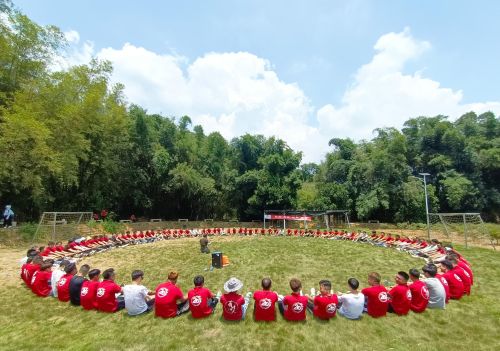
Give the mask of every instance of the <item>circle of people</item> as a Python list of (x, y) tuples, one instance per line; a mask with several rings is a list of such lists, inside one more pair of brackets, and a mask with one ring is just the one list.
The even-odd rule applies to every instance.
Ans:
[[(427, 308), (444, 309), (450, 300), (459, 300), (465, 295), (470, 295), (474, 275), (469, 262), (458, 252), (450, 247), (444, 247), (435, 239), (429, 242), (418, 238), (401, 237), (383, 233), (350, 232), (334, 230), (328, 231), (232, 228), (211, 228), (188, 230), (171, 229), (100, 236), (72, 239), (65, 245), (50, 242), (46, 248), (31, 247), (22, 261), (21, 277), (27, 287), (36, 295), (42, 297), (52, 296), (63, 302), (81, 306), (85, 309), (113, 313), (125, 308), (130, 316), (137, 316), (154, 310), (155, 317), (172, 318), (190, 311), (193, 318), (204, 318), (214, 313), (219, 302), (222, 306), (222, 315), (225, 320), (235, 321), (244, 319), (252, 297), (254, 301), (254, 320), (259, 321), (276, 321), (276, 306), (286, 321), (302, 321), (306, 319), (306, 310), (310, 311), (315, 318), (329, 320), (338, 314), (350, 320), (360, 319), (364, 313), (374, 318), (386, 316), (387, 312), (406, 316), (410, 311), (421, 313)], [(180, 274), (174, 270), (168, 273), (166, 281), (158, 285), (154, 291), (149, 291), (142, 283), (145, 273), (140, 270), (132, 271), (130, 284), (120, 286), (115, 281), (115, 272), (112, 267), (101, 272), (84, 264), (77, 268), (76, 262), (83, 257), (114, 248), (184, 237), (203, 236), (200, 241), (206, 241), (208, 235), (237, 235), (258, 235), (311, 236), (339, 240), (347, 240), (405, 251), (415, 257), (422, 257), (427, 262), (420, 271), (415, 268), (395, 274), (393, 287), (389, 289), (382, 284), (380, 273), (370, 272), (367, 277), (368, 286), (360, 290), (358, 280), (352, 277), (347, 280), (347, 293), (333, 293), (331, 281), (325, 279), (319, 282), (319, 291), (312, 287), (309, 294), (303, 294), (301, 281), (295, 277), (289, 281), (291, 291), (286, 297), (272, 290), (272, 279), (265, 277), (261, 282), (261, 290), (240, 294), (244, 284), (233, 276), (223, 286), (224, 293), (215, 294), (205, 286), (204, 276), (194, 276), (192, 289), (185, 296), (177, 283)]]

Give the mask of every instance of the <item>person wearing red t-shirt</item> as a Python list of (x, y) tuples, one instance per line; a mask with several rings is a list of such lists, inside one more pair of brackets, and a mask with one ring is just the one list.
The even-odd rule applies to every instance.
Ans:
[(250, 291), (244, 297), (237, 292), (243, 287), (243, 283), (239, 279), (232, 277), (224, 284), (224, 289), (226, 292), (226, 294), (222, 295), (220, 300), (223, 310), (223, 319), (230, 321), (235, 321), (244, 320), (245, 318), (251, 295)]
[(193, 318), (203, 318), (208, 316), (213, 313), (218, 302), (218, 298), (207, 288), (204, 287), (204, 277), (198, 274), (193, 281), (195, 287), (188, 292), (189, 309), (191, 310), (191, 314)]
[(80, 303), (83, 308), (87, 310), (97, 309), (97, 303), (96, 298), (97, 288), (99, 284), (100, 270), (98, 269), (91, 269), (88, 274), (89, 280), (83, 282), (81, 291), (80, 292)]
[(255, 301), (254, 312), (254, 321), (276, 321), (276, 312), (275, 305), (278, 300), (278, 296), (277, 293), (270, 290), (271, 288), (272, 282), (270, 278), (263, 278), (261, 284), (263, 290), (257, 291), (254, 292), (253, 297)]
[(441, 264), (441, 268), (444, 273), (443, 276), (448, 283), (450, 294), (450, 298), (458, 300), (463, 296), (465, 290), (464, 285), (460, 277), (453, 270), (453, 264), (448, 260), (444, 260)]
[(286, 320), (291, 321), (301, 321), (306, 320), (306, 312), (308, 301), (307, 296), (301, 296), (300, 291), (302, 286), (300, 280), (295, 278), (291, 278), (289, 285), (292, 290), (292, 294), (288, 295), (283, 298), (279, 300), (278, 305), (280, 312)]
[(31, 288), (33, 292), (38, 296), (43, 297), (52, 296), (52, 290), (50, 285), (50, 281), (52, 273), (51, 268), (52, 270), (52, 263), (48, 262), (43, 262), (40, 267), (40, 270), (34, 272), (31, 281)]
[(64, 270), (66, 274), (63, 275), (57, 282), (57, 297), (59, 301), (64, 302), (68, 302), (70, 299), (70, 293), (69, 288), (70, 282), (73, 277), (77, 272), (76, 264), (71, 263), (66, 266)]
[(445, 290), (445, 294), (446, 298), (445, 299), (445, 303), (448, 303), (450, 299), (450, 290), (448, 282), (444, 276), (444, 274), (436, 274), (435, 276), (440, 282)]
[(387, 290), (383, 285), (380, 285), (381, 277), (379, 273), (375, 272), (371, 272), (368, 276), (368, 283), (370, 287), (362, 289), (361, 292), (365, 297), (366, 310), (367, 314), (374, 318), (386, 316), (389, 301), (388, 297)]
[(412, 296), (410, 308), (413, 312), (420, 313), (424, 311), (427, 307), (429, 300), (429, 291), (425, 283), (419, 279), (420, 275), (419, 270), (414, 268), (409, 271), (409, 277), (412, 282), (409, 286), (410, 291)]
[(116, 294), (122, 294), (122, 288), (114, 282), (115, 277), (115, 273), (113, 268), (108, 268), (103, 273), (103, 281), (99, 283), (97, 287), (96, 296), (97, 310), (104, 312), (112, 313), (122, 309), (126, 306), (125, 305), (123, 297), (117, 298)]
[(407, 273), (403, 271), (399, 271), (395, 277), (395, 281), (397, 285), (392, 288), (389, 292), (389, 297), (390, 301), (389, 305), (388, 312), (397, 314), (398, 315), (407, 315), (410, 309), (411, 304), (412, 296), (411, 292), (407, 284), (409, 277)]
[(179, 274), (174, 271), (168, 274), (168, 281), (157, 286), (155, 294), (155, 316), (163, 318), (173, 318), (189, 311), (189, 304), (187, 299), (182, 292), (180, 288), (176, 285)]
[(320, 291), (320, 295), (314, 296), (307, 296), (308, 300), (308, 307), (309, 311), (313, 313), (314, 317), (323, 320), (328, 320), (336, 316), (336, 314), (338, 303), (338, 299), (337, 295), (331, 293), (332, 288), (330, 280), (321, 280), (319, 283)]
[(458, 265), (458, 259), (456, 255), (448, 255), (447, 259), (452, 263), (453, 267), (452, 271), (457, 275), (459, 276), (463, 283), (464, 287), (464, 294), (470, 295), (471, 289), (471, 280), (470, 276), (467, 271), (466, 271), (459, 266)]
[(31, 263), (26, 265), (24, 270), (25, 276), (25, 280), (27, 287), (31, 287), (32, 282), (32, 278), (35, 272), (38, 271), (43, 263), (43, 258), (38, 255), (34, 257), (33, 258)]
[(473, 272), (470, 266), (462, 260), (459, 257), (458, 260), (457, 265), (465, 271), (467, 272), (471, 282), (471, 286), (475, 285), (474, 284), (474, 279)]

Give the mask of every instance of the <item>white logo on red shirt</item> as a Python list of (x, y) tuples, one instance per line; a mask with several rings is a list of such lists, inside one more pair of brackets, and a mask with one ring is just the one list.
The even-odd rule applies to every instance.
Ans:
[(236, 309), (237, 305), (234, 301), (228, 301), (224, 306), (224, 308), (227, 313), (232, 314), (236, 313)]
[(406, 295), (406, 296), (408, 300), (412, 300), (412, 295), (410, 290), (407, 290)]
[(303, 311), (304, 307), (302, 303), (298, 302), (297, 302), (292, 305), (292, 309), (294, 313), (301, 313)]
[(264, 298), (260, 300), (259, 305), (262, 309), (266, 310), (270, 308), (272, 304), (272, 301), (268, 298)]
[(331, 314), (335, 313), (336, 309), (336, 305), (335, 303), (331, 303), (326, 306), (326, 312), (330, 314)]
[(36, 271), (33, 275), (33, 276), (31, 280), (31, 284), (33, 285), (36, 279), (37, 272)]
[(429, 298), (429, 292), (426, 286), (422, 286), (421, 290), (421, 294), (424, 299), (428, 300)]
[(201, 304), (202, 300), (201, 296), (197, 295), (191, 298), (191, 302), (193, 306), (199, 306)]
[(61, 278), (59, 281), (58, 286), (62, 287), (63, 286), (64, 286), (66, 282), (66, 278)]
[(459, 280), (457, 281), (462, 281), (460, 277), (456, 274), (454, 274), (455, 279)]
[(380, 292), (378, 296), (379, 301), (384, 303), (388, 301), (388, 297), (386, 292)]
[(443, 285), (448, 286), (448, 282), (447, 281), (444, 277), (441, 277), (439, 278)]
[(82, 287), (81, 294), (81, 296), (86, 296), (88, 292), (88, 287)]
[(105, 293), (105, 288), (99, 288), (97, 291), (97, 297), (102, 297)]
[(468, 272), (464, 270), (463, 269), (464, 274), (469, 278), (470, 278), (470, 276)]
[(160, 288), (158, 292), (158, 297), (162, 298), (166, 296), (167, 296), (168, 292), (168, 288)]

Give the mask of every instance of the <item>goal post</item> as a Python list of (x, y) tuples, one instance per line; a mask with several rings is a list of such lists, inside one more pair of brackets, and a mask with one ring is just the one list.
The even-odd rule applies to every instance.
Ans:
[(448, 239), (463, 242), (466, 248), (472, 243), (479, 244), (491, 244), (495, 250), (494, 241), (483, 222), (480, 213), (429, 213), (430, 230), (433, 235), (444, 235)]
[(33, 243), (37, 240), (44, 240), (59, 241), (67, 239), (77, 236), (85, 236), (91, 234), (91, 228), (87, 225), (92, 218), (93, 212), (44, 212), (41, 216), (37, 229), (33, 238)]

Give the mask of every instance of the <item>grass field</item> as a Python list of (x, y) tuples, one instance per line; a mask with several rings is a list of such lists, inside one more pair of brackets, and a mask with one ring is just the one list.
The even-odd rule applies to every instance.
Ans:
[[(18, 260), (23, 254), (24, 249), (0, 248), (0, 261), (3, 267), (0, 288), (0, 350), (245, 350), (500, 350), (500, 305), (498, 298), (500, 291), (500, 252), (477, 248), (462, 251), (473, 266), (475, 278), (472, 295), (459, 302), (451, 302), (445, 311), (431, 310), (419, 315), (412, 313), (405, 317), (389, 316), (380, 320), (365, 316), (361, 321), (349, 321), (338, 317), (328, 322), (315, 321), (309, 313), (306, 323), (293, 324), (286, 322), (279, 316), (277, 322), (265, 324), (253, 322), (251, 305), (246, 321), (234, 323), (221, 321), (221, 307), (217, 307), (216, 314), (204, 320), (194, 320), (188, 315), (168, 320), (155, 319), (153, 314), (132, 318), (121, 312), (114, 314), (103, 314), (66, 305), (52, 298), (37, 298), (20, 283)], [(145, 285), (151, 289), (164, 280), (169, 270), (180, 270), (179, 284), (185, 293), (191, 287), (193, 275), (204, 274), (206, 285), (213, 291), (222, 290), (223, 283), (231, 276), (236, 276), (244, 282), (243, 292), (252, 291), (258, 288), (262, 277), (271, 276), (275, 290), (282, 294), (289, 293), (288, 280), (293, 277), (301, 279), (305, 291), (317, 286), (319, 279), (332, 279), (335, 291), (345, 291), (347, 278), (355, 276), (366, 286), (366, 274), (371, 271), (379, 271), (384, 279), (392, 282), (395, 271), (422, 267), (424, 261), (394, 250), (353, 243), (311, 238), (214, 238), (211, 246), (229, 256), (232, 265), (220, 270), (204, 271), (209, 265), (209, 256), (199, 254), (197, 239), (187, 239), (162, 242), (118, 249), (91, 257), (81, 262), (102, 269), (113, 267), (117, 270), (117, 283), (128, 283), (132, 269), (145, 270)]]

